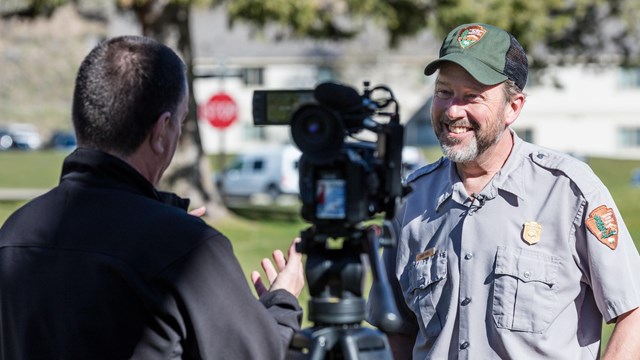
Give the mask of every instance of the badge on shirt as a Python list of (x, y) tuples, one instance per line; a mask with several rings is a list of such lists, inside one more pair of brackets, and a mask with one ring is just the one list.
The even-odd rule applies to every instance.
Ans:
[(534, 221), (529, 221), (524, 223), (523, 228), (522, 237), (524, 241), (530, 245), (534, 245), (540, 241), (542, 229), (542, 225)]
[(586, 224), (591, 233), (601, 242), (613, 250), (615, 250), (618, 244), (618, 227), (615, 215), (612, 209), (605, 206), (606, 205), (601, 205), (592, 211), (586, 221)]

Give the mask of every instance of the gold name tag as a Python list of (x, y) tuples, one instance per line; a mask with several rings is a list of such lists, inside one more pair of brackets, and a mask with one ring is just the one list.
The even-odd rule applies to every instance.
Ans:
[(435, 247), (426, 250), (423, 252), (416, 255), (416, 261), (420, 261), (431, 257), (435, 254), (436, 250)]

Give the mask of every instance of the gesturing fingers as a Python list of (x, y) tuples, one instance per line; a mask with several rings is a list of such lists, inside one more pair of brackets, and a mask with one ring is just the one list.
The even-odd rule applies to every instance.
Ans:
[(302, 257), (302, 253), (298, 252), (296, 249), (296, 244), (297, 244), (302, 240), (299, 238), (295, 238), (293, 242), (290, 246), (288, 250), (288, 253), (289, 261), (293, 261), (298, 262)]
[(252, 271), (251, 274), (251, 279), (255, 289), (259, 297), (263, 294), (269, 290), (264, 286), (264, 285), (262, 281), (260, 273), (257, 271)]
[(273, 264), (268, 258), (264, 258), (261, 262), (261, 265), (266, 275), (270, 285), (274, 282), (278, 275), (278, 273), (275, 268)]
[(206, 212), (206, 207), (202, 206), (202, 207), (197, 208), (190, 211), (189, 212), (190, 215), (198, 217), (202, 217)]
[(272, 255), (276, 265), (278, 269), (278, 271), (283, 271), (286, 265), (286, 260), (282, 251), (278, 249), (274, 251)]
[(268, 290), (263, 283), (260, 274), (256, 271), (251, 272), (251, 278), (255, 288), (259, 296), (265, 292), (277, 289), (283, 289), (288, 291), (297, 297), (300, 293), (304, 285), (304, 277), (302, 261), (302, 254), (296, 251), (295, 246), (301, 239), (298, 238), (293, 241), (288, 250), (288, 261), (285, 257), (284, 253), (280, 250), (275, 250), (272, 254), (273, 262), (267, 258), (262, 259), (261, 264), (263, 270), (269, 282)]

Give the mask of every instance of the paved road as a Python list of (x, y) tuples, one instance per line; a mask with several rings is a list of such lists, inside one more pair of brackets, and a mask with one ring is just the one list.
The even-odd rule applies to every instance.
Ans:
[(40, 189), (18, 188), (2, 188), (0, 191), (0, 201), (20, 201), (29, 200), (44, 193), (50, 189)]

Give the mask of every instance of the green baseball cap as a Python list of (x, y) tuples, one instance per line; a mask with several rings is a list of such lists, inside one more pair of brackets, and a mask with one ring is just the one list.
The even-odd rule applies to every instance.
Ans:
[(461, 25), (452, 30), (445, 39), (440, 49), (439, 58), (433, 61), (426, 66), (424, 73), (431, 76), (444, 62), (454, 62), (462, 67), (479, 82), (485, 85), (495, 85), (510, 79), (522, 90), (526, 84), (528, 72), (528, 62), (524, 50), (513, 35), (504, 30), (488, 24), (476, 23)]

